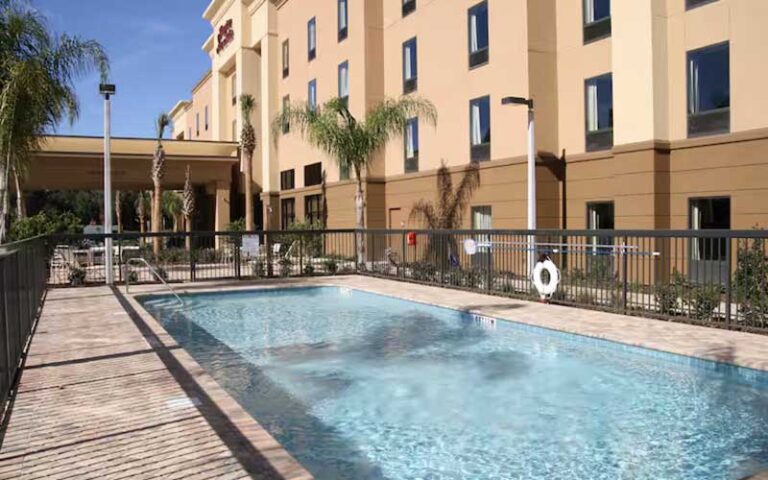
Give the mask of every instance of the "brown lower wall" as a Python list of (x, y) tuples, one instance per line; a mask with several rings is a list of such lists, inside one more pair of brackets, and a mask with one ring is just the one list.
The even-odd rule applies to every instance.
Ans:
[[(652, 142), (617, 147), (610, 151), (566, 157), (564, 167), (560, 160), (542, 161), (537, 167), (538, 228), (583, 229), (587, 227), (587, 203), (614, 201), (615, 229), (687, 229), (689, 225), (689, 203), (691, 199), (706, 197), (729, 197), (731, 201), (731, 229), (746, 229), (768, 226), (768, 130), (672, 142)], [(471, 207), (491, 206), (493, 227), (499, 229), (524, 229), (527, 223), (527, 166), (523, 158), (482, 163), (480, 172), (481, 184), (472, 197), (464, 216), (464, 228), (471, 228)], [(422, 226), (409, 217), (413, 205), (420, 200), (435, 201), (437, 196), (436, 170), (366, 181), (366, 225), (370, 228), (417, 228)], [(328, 228), (351, 228), (355, 227), (354, 180), (327, 185)], [(304, 218), (304, 196), (321, 193), (320, 186), (280, 193), (281, 198), (295, 197), (297, 219)], [(461, 181), (464, 168), (452, 168), (452, 178), (455, 186)]]

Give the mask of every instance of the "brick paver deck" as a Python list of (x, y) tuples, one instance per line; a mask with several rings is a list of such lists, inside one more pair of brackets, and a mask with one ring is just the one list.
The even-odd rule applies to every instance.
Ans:
[(0, 455), (0, 479), (128, 479), (151, 478), (178, 479), (311, 478), (297, 463), (201, 371), (197, 370), (180, 348), (155, 335), (155, 330), (125, 308), (112, 291), (106, 288), (50, 290), (33, 342)]

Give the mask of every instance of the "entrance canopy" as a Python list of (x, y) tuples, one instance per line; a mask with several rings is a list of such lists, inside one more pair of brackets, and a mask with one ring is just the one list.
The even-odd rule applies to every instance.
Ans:
[[(45, 138), (40, 151), (32, 158), (29, 173), (24, 180), (23, 188), (28, 191), (37, 190), (101, 190), (103, 186), (103, 137), (51, 136)], [(190, 165), (194, 185), (204, 185), (209, 188), (229, 188), (232, 177), (232, 166), (238, 162), (238, 147), (236, 143), (162, 140), (166, 155), (166, 172), (163, 182), (164, 189), (182, 189), (184, 184), (186, 165)], [(157, 144), (156, 139), (124, 138), (113, 138), (111, 143), (112, 181), (114, 190), (147, 190), (153, 187), (150, 175), (153, 155)]]

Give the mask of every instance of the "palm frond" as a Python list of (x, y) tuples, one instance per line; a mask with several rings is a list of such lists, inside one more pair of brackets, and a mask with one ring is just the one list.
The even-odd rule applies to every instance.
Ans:
[(166, 128), (171, 124), (171, 118), (167, 113), (163, 112), (163, 113), (159, 114), (156, 120), (156, 133), (158, 142), (160, 142), (164, 136)]
[(439, 218), (433, 204), (424, 200), (420, 200), (413, 205), (409, 217), (411, 219), (421, 223), (426, 227), (430, 229), (436, 229), (440, 228), (439, 222)]
[(445, 228), (452, 229), (458, 228), (462, 222), (461, 216), (468, 205), (472, 195), (476, 189), (480, 186), (480, 175), (478, 163), (471, 163), (465, 170), (461, 181), (457, 187), (453, 195), (445, 207), (444, 217), (447, 222)]
[(250, 124), (250, 118), (254, 108), (255, 108), (255, 99), (252, 95), (248, 94), (240, 94), (240, 104), (242, 117), (244, 124)]

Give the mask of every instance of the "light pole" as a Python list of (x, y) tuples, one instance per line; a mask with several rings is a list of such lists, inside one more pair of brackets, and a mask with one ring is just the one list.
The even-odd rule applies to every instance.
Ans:
[[(536, 155), (535, 130), (534, 104), (533, 99), (511, 96), (502, 98), (502, 105), (524, 105), (528, 107), (528, 158), (527, 181), (527, 230), (536, 230), (537, 226), (536, 189)], [(533, 272), (533, 268), (535, 264), (535, 251), (534, 237), (529, 235), (528, 244), (528, 256), (529, 274)]]
[(105, 245), (105, 281), (106, 285), (112, 285), (114, 282), (113, 259), (113, 241), (111, 237), (112, 231), (112, 210), (111, 159), (111, 96), (116, 93), (116, 88), (114, 84), (100, 84), (100, 92), (104, 97), (104, 204), (104, 223)]

